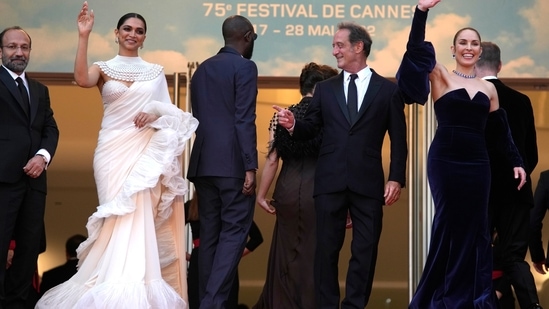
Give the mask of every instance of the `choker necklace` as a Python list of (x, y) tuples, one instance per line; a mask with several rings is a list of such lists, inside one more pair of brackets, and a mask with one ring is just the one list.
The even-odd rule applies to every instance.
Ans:
[(476, 78), (476, 74), (471, 75), (467, 75), (458, 71), (454, 70), (452, 70), (452, 72), (459, 76), (467, 79), (471, 79)]

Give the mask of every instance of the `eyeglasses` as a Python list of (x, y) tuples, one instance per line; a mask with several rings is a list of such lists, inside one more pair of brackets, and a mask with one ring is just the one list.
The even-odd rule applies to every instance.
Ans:
[(20, 46), (14, 45), (9, 45), (5, 46), (1, 46), (1, 47), (13, 52), (17, 51), (17, 49), (20, 49), (22, 52), (27, 53), (31, 50), (30, 46), (24, 45)]
[(257, 33), (252, 32), (252, 30), (248, 31), (247, 31), (244, 36), (244, 37), (248, 37), (251, 33), (252, 37), (253, 42), (254, 41), (256, 40), (258, 36)]

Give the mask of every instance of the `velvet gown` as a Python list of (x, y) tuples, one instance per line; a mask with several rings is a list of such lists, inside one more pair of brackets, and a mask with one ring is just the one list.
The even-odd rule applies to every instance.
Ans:
[(464, 88), (449, 91), (437, 100), (434, 107), (438, 122), (438, 127), (429, 151), (427, 164), (429, 184), (432, 192), (435, 208), (429, 252), (422, 276), (416, 292), (410, 304), (410, 308), (425, 309), (454, 308), (464, 309), (497, 308), (491, 280), (492, 264), (491, 241), (488, 224), (488, 203), (490, 183), (490, 168), (484, 132), (489, 113), (490, 101), (484, 93), (478, 92), (471, 98)]

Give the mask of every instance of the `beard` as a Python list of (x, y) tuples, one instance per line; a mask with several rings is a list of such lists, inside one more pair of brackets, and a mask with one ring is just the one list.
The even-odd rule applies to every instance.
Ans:
[(252, 41), (250, 45), (247, 47), (242, 56), (245, 58), (250, 60), (252, 57), (254, 46), (254, 42)]
[(2, 64), (7, 68), (13, 72), (16, 73), (20, 73), (24, 71), (25, 70), (28, 63), (28, 58), (23, 57), (21, 58), (11, 59), (7, 56), (3, 54), (2, 57)]

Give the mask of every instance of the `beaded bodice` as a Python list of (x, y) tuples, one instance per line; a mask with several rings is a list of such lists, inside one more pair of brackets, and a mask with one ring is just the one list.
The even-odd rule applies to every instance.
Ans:
[[(307, 140), (297, 140), (291, 137), (287, 130), (278, 124), (276, 112), (271, 121), (269, 130), (274, 131), (274, 139), (270, 145), (270, 151), (276, 148), (277, 155), (284, 160), (291, 159), (297, 159), (299, 160), (308, 157), (317, 157), (319, 151), (322, 138), (322, 131), (314, 138)], [(296, 105), (291, 105), (288, 109), (294, 113), (294, 117), (299, 120), (303, 119), (312, 99), (311, 97), (303, 97), (301, 101)]]
[(106, 75), (116, 80), (132, 82), (139, 81), (147, 81), (155, 78), (163, 71), (163, 67), (161, 65), (149, 63), (143, 60), (139, 57), (129, 57), (117, 55), (117, 56), (110, 60), (106, 61), (101, 61), (95, 62)]

